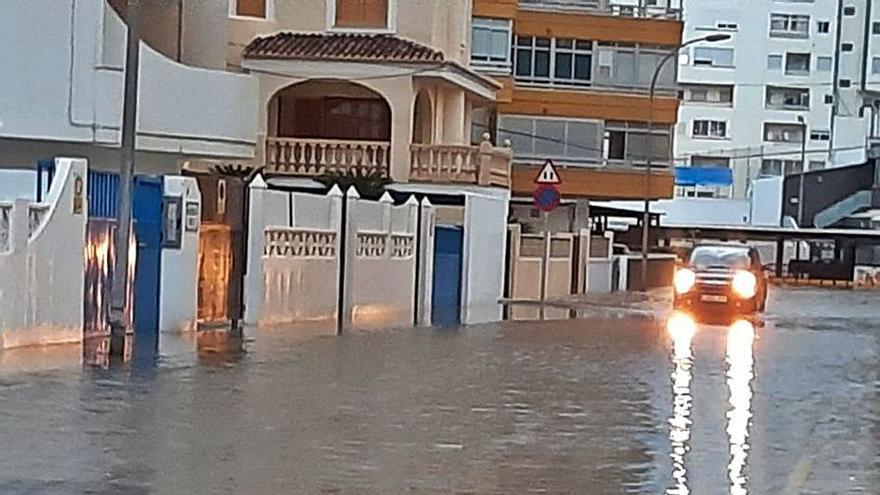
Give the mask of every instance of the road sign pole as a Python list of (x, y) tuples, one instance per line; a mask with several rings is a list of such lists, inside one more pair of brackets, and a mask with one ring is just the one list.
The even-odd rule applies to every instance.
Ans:
[(544, 237), (541, 266), (540, 295), (540, 318), (542, 321), (545, 317), (545, 307), (547, 296), (547, 289), (549, 274), (549, 264), (551, 244), (551, 235), (549, 225), (549, 212), (545, 211), (543, 214), (543, 231)]

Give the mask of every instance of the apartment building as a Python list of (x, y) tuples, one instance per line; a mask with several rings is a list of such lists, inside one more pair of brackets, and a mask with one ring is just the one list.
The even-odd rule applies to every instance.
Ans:
[[(569, 198), (600, 199), (626, 199), (671, 197), (672, 193), (671, 155), (678, 104), (675, 91), (675, 63), (666, 63), (659, 75), (656, 98), (651, 102), (648, 92), (652, 74), (662, 58), (680, 45), (682, 28), (677, 3), (599, 0), (473, 0), (471, 67), (491, 76), (503, 85), (496, 108), (488, 113), (478, 112), (474, 119), (474, 136), (490, 128), (499, 142), (511, 141), (514, 153), (513, 194), (530, 197), (537, 168), (550, 158), (561, 169), (563, 195)], [(649, 186), (642, 172), (650, 160), (655, 171)]]
[(730, 41), (707, 47), (696, 46), (688, 50), (679, 67), (682, 100), (676, 132), (676, 166), (701, 168), (707, 177), (721, 178), (677, 188), (677, 196), (698, 197), (749, 198), (753, 179), (864, 163), (877, 134), (877, 89), (880, 82), (880, 47), (880, 20), (875, 2), (850, 0), (766, 1), (747, 7), (718, 0), (685, 3), (685, 39), (716, 33), (730, 34)]

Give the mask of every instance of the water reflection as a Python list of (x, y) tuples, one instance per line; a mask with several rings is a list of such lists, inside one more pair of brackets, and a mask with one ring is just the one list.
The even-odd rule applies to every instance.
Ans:
[(727, 429), (730, 445), (730, 460), (728, 468), (731, 485), (730, 491), (731, 495), (744, 495), (748, 493), (746, 486), (747, 480), (744, 473), (748, 452), (749, 423), (752, 416), (751, 410), (753, 367), (753, 343), (755, 335), (754, 327), (749, 321), (739, 321), (729, 328), (727, 336), (727, 382), (730, 394), (729, 403), (731, 407), (727, 414)]
[(684, 313), (675, 313), (669, 318), (667, 328), (669, 333), (673, 340), (672, 360), (674, 367), (672, 374), (673, 406), (672, 414), (669, 420), (670, 428), (669, 436), (671, 447), (673, 486), (667, 489), (666, 493), (672, 495), (683, 495), (689, 493), (685, 463), (685, 456), (688, 450), (691, 431), (691, 417), (692, 399), (690, 387), (692, 377), (693, 357), (691, 346), (693, 337), (696, 332), (696, 322), (688, 315)]

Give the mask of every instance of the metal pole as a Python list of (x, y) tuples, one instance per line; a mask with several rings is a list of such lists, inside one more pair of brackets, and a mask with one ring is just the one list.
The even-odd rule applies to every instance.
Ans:
[(542, 321), (545, 317), (545, 307), (547, 292), (547, 286), (549, 271), (549, 261), (551, 246), (551, 237), (549, 225), (549, 212), (543, 212), (544, 241), (542, 253), (540, 289), (540, 318)]
[(116, 250), (111, 297), (110, 323), (111, 327), (111, 340), (110, 353), (116, 355), (121, 355), (124, 349), (124, 340), (129, 324), (127, 317), (128, 293), (129, 240), (131, 228), (132, 186), (135, 163), (135, 153), (139, 60), (139, 0), (128, 0), (126, 12), (128, 28), (124, 84), (123, 118), (121, 136), (120, 186), (117, 213)]
[(801, 158), (802, 168), (799, 179), (798, 208), (798, 227), (803, 227), (804, 203), (804, 196), (805, 174), (807, 170), (806, 153), (806, 141), (807, 127), (806, 123), (802, 117), (799, 117), (802, 129)]

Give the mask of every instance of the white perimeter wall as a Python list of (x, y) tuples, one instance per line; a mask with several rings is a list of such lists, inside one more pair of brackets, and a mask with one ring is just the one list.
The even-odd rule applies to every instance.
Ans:
[(501, 320), (503, 316), (503, 309), (499, 301), (503, 296), (505, 272), (505, 259), (507, 255), (507, 222), (509, 198), (508, 194), (500, 192), (496, 195), (482, 195), (471, 193), (466, 193), (463, 258), (462, 319), (463, 324), (476, 324)]
[(197, 312), (199, 269), (199, 231), (189, 232), (185, 228), (186, 214), (186, 206), (188, 202), (197, 202), (201, 211), (201, 197), (196, 178), (188, 177), (170, 176), (164, 178), (164, 196), (169, 197), (177, 197), (182, 199), (181, 210), (181, 247), (178, 249), (162, 248), (159, 326), (161, 332), (182, 332), (196, 329)]
[[(0, 244), (0, 337), (0, 348), (81, 341), (83, 333), (84, 254), (88, 204), (84, 193), (80, 196), (82, 211), (74, 214), (75, 182), (81, 181), (82, 191), (86, 191), (87, 171), (85, 159), (57, 159), (55, 179), (44, 204), (46, 208), (32, 211), (32, 202), (20, 199), (7, 207), (8, 222), (0, 222), (0, 228), (8, 232), (8, 242)], [(0, 171), (0, 182), (4, 175)]]

